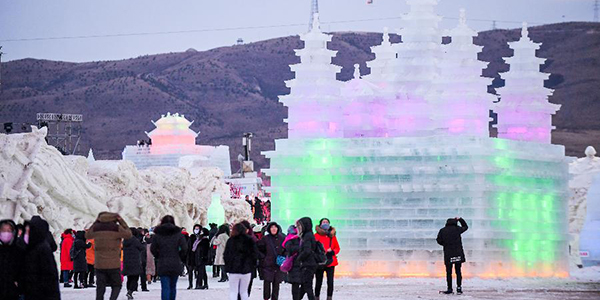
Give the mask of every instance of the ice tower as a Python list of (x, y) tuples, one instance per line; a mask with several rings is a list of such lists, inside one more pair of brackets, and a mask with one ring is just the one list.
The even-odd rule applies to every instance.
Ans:
[(548, 103), (548, 96), (552, 95), (553, 91), (544, 87), (544, 81), (549, 78), (549, 74), (540, 73), (540, 65), (544, 63), (545, 59), (536, 57), (536, 50), (540, 49), (540, 44), (533, 42), (529, 37), (527, 25), (524, 22), (520, 41), (509, 43), (514, 52), (514, 56), (505, 59), (510, 66), (510, 70), (502, 76), (505, 80), (505, 87), (498, 89), (502, 99), (496, 106), (495, 111), (499, 114), (498, 125), (498, 137), (507, 139), (551, 143), (551, 131), (556, 127), (552, 127), (552, 116), (560, 109), (560, 105)]
[(489, 137), (489, 111), (495, 98), (487, 92), (487, 86), (491, 84), (492, 79), (482, 77), (482, 69), (486, 68), (488, 63), (480, 61), (476, 57), (483, 47), (474, 45), (472, 40), (478, 33), (468, 27), (466, 23), (466, 13), (464, 9), (460, 13), (459, 25), (454, 29), (448, 32), (452, 42), (442, 47), (443, 53), (439, 68), (440, 75), (434, 82), (434, 89), (430, 91), (428, 98), (435, 108), (436, 116), (434, 116), (436, 128), (440, 134), (461, 135), (469, 135), (483, 137)]
[(341, 114), (334, 113), (340, 110), (339, 98), (341, 83), (336, 80), (336, 75), (342, 68), (331, 64), (332, 57), (336, 56), (336, 51), (327, 49), (327, 43), (331, 41), (331, 36), (320, 31), (319, 16), (315, 13), (312, 29), (306, 34), (302, 35), (301, 39), (305, 45), (304, 49), (296, 50), (296, 55), (300, 57), (301, 63), (290, 66), (292, 71), (296, 73), (296, 78), (286, 82), (287, 87), (291, 88), (291, 94), (280, 97), (280, 101), (289, 108), (287, 121), (288, 125), (288, 137), (293, 138), (342, 137), (343, 133), (340, 124)]
[[(468, 263), (462, 270), (466, 276), (493, 277), (563, 277), (568, 275), (567, 163), (562, 145), (488, 137), (485, 128), (477, 124), (488, 121), (491, 98), (485, 93), (489, 80), (479, 77), (486, 64), (475, 60), (480, 48), (472, 44), (473, 32), (466, 27), (466, 19), (462, 17), (458, 28), (451, 32), (455, 44), (442, 47), (437, 25), (440, 18), (433, 12), (437, 0), (407, 0), (412, 10), (404, 19), (403, 44), (388, 44), (385, 32), (382, 45), (373, 49), (377, 56), (369, 65), (374, 73), (361, 80), (358, 71), (352, 80), (342, 85), (331, 80), (338, 67), (328, 65), (331, 55), (322, 55), (317, 62), (301, 68), (294, 66), (297, 76), (290, 95), (281, 98), (289, 108), (289, 138), (275, 141), (276, 150), (263, 153), (271, 162), (271, 169), (264, 171), (271, 179), (273, 219), (284, 225), (291, 224), (301, 217), (309, 216), (316, 220), (327, 216), (336, 228), (342, 249), (336, 274), (363, 277), (442, 276), (444, 272), (442, 249), (435, 240), (438, 231), (449, 217), (463, 216), (469, 223), (470, 228), (463, 238)], [(298, 120), (342, 120), (335, 126), (342, 129), (344, 137), (325, 134), (328, 127), (318, 122), (317, 131), (306, 131)], [(333, 102), (339, 92), (340, 111), (321, 109)], [(312, 34), (321, 40), (319, 53), (327, 54), (325, 38)], [(389, 47), (396, 47), (399, 56), (395, 61)], [(536, 121), (523, 114), (523, 121), (535, 125)], [(303, 64), (307, 50), (301, 51)], [(381, 110), (395, 113), (378, 115)], [(394, 86), (393, 96), (387, 88)]]
[(177, 113), (174, 114), (168, 113), (155, 122), (151, 122), (157, 127), (149, 133), (145, 132), (147, 136), (151, 139), (151, 144), (131, 146), (126, 146), (122, 154), (123, 160), (129, 160), (133, 162), (139, 170), (155, 166), (162, 166), (183, 167), (189, 169), (207, 167), (218, 167), (223, 171), (225, 176), (231, 176), (231, 170), (229, 152), (229, 147), (222, 145), (218, 146), (196, 145), (196, 139), (198, 134), (189, 128), (194, 123), (186, 119), (184, 115)]
[(402, 43), (395, 45), (399, 57), (394, 64), (396, 75), (394, 88), (397, 92), (398, 104), (401, 108), (399, 117), (390, 125), (394, 130), (393, 136), (421, 136), (431, 134), (435, 125), (431, 111), (434, 109), (426, 98), (427, 94), (432, 91), (432, 83), (439, 75), (439, 61), (441, 57), (441, 48), (442, 36), (438, 27), (442, 18), (435, 13), (435, 8), (439, 0), (406, 0), (411, 9), (402, 19), (404, 26), (399, 33), (402, 37)]

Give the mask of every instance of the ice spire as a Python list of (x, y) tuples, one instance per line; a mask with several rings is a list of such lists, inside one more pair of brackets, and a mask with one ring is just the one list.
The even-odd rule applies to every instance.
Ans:
[(495, 110), (498, 114), (498, 137), (502, 138), (547, 143), (551, 143), (552, 116), (560, 109), (560, 105), (548, 103), (548, 98), (554, 91), (544, 87), (544, 81), (549, 78), (549, 74), (540, 72), (540, 65), (544, 63), (545, 59), (536, 57), (536, 52), (542, 44), (533, 42), (529, 36), (528, 23), (523, 23), (520, 41), (508, 43), (514, 51), (514, 56), (505, 58), (506, 63), (510, 65), (510, 70), (502, 75), (505, 80), (505, 86), (497, 90), (502, 100), (495, 106)]
[(360, 71), (360, 66), (359, 64), (355, 64), (354, 67), (354, 79), (359, 79), (361, 78)]
[(380, 45), (371, 47), (371, 49), (375, 56), (375, 59), (367, 62), (367, 66), (371, 69), (370, 75), (363, 77), (373, 83), (382, 87), (390, 87), (397, 77), (397, 73), (394, 69), (397, 57), (397, 52), (390, 40), (389, 31), (386, 26), (383, 30), (382, 41)]
[(90, 148), (88, 153), (87, 160), (89, 162), (94, 162), (95, 160), (95, 159), (92, 149)]

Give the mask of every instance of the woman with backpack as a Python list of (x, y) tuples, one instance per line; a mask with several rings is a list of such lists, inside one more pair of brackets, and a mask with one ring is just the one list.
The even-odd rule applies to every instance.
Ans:
[[(297, 221), (296, 224), (300, 241), (297, 249), (291, 244), (289, 245), (289, 249), (292, 254), (297, 253), (293, 263), (294, 265), (292, 271), (289, 275), (289, 279), (292, 284), (292, 294), (293, 300), (301, 300), (306, 293), (309, 300), (315, 300), (315, 298), (312, 283), (318, 265), (316, 257), (317, 249), (318, 246), (312, 231), (312, 220), (308, 217), (304, 217)], [(285, 248), (288, 249), (287, 243)]]
[(316, 277), (315, 294), (316, 299), (319, 300), (324, 276), (325, 272), (327, 275), (327, 300), (331, 300), (334, 289), (334, 276), (335, 268), (338, 264), (337, 256), (341, 250), (336, 236), (336, 232), (335, 228), (330, 226), (330, 220), (326, 218), (322, 218), (316, 228), (316, 232), (315, 239), (322, 244), (326, 252), (327, 258), (332, 262), (328, 265), (317, 269), (315, 276)]
[(264, 281), (263, 290), (263, 299), (278, 300), (280, 283), (284, 280), (284, 274), (280, 269), (280, 264), (285, 250), (283, 244), (285, 238), (281, 232), (280, 226), (277, 223), (273, 222), (267, 225), (265, 234), (262, 239), (258, 242), (258, 249), (264, 256), (260, 261), (260, 275)]

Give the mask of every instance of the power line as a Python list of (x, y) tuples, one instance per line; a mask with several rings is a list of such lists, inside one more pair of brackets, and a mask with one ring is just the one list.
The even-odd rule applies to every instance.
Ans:
[[(258, 26), (236, 27), (215, 28), (173, 31), (146, 32), (134, 33), (103, 34), (97, 35), (64, 36), (52, 37), (17, 38), (11, 39), (2, 39), (0, 42), (21, 42), (38, 41), (61, 40), (89, 39), (98, 38), (128, 37), (139, 36), (165, 35), (174, 34), (198, 33), (231, 31), (246, 30), (252, 30), (278, 28), (295, 27), (306, 26), (304, 23), (302, 24), (290, 24), (272, 25)], [(395, 20), (402, 19), (402, 17), (389, 17), (387, 18), (379, 18), (363, 19), (347, 20), (324, 22), (320, 22), (323, 24), (341, 24), (367, 22), (378, 21)], [(522, 24), (521, 21), (506, 21), (482, 19), (469, 19), (470, 22), (484, 22), (489, 24), (489, 22), (496, 22), (510, 24)], [(445, 17), (445, 19), (452, 20), (457, 20), (460, 18), (449, 17)], [(541, 23), (529, 22), (527, 24), (536, 25)]]

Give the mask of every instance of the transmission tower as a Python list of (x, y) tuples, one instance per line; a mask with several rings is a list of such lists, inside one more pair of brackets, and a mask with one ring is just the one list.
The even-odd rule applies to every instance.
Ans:
[(600, 21), (599, 18), (600, 3), (599, 0), (595, 0), (594, 7), (594, 22), (598, 22)]
[(2, 55), (4, 54), (1, 50), (2, 50), (2, 46), (0, 46), (0, 93), (2, 93), (3, 88), (2, 83), (2, 76), (1, 63)]
[(309, 33), (312, 29), (313, 23), (315, 14), (319, 13), (319, 9), (318, 0), (312, 0), (311, 9), (310, 19), (309, 26)]
[(494, 20), (492, 23), (492, 30), (496, 30), (497, 28), (497, 22)]

